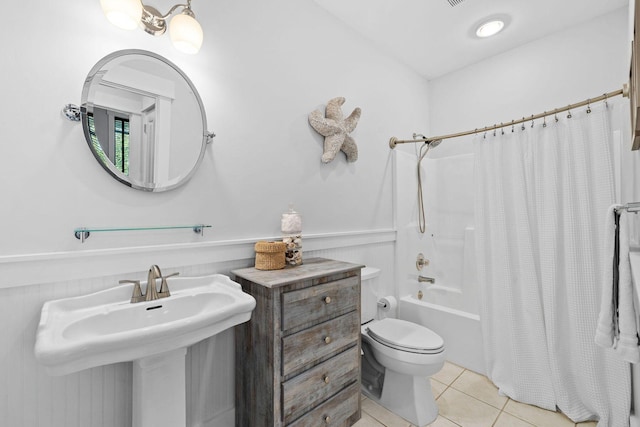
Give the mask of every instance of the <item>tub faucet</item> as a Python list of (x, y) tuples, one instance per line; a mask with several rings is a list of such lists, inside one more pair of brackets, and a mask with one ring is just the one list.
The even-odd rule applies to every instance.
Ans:
[(418, 281), (420, 282), (424, 282), (434, 284), (435, 282), (435, 278), (422, 276), (423, 275), (419, 275), (418, 277)]

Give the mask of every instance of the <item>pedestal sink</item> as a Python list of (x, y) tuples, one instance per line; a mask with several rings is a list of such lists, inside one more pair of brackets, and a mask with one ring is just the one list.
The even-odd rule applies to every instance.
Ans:
[(170, 297), (146, 302), (130, 303), (133, 285), (127, 284), (84, 296), (48, 301), (43, 306), (35, 344), (35, 356), (50, 375), (63, 375), (98, 366), (133, 360), (133, 427), (185, 427), (185, 356), (187, 347), (233, 326), (248, 321), (255, 306), (255, 299), (242, 291), (240, 285), (230, 280), (227, 276), (216, 274), (202, 277), (178, 277), (169, 279)]

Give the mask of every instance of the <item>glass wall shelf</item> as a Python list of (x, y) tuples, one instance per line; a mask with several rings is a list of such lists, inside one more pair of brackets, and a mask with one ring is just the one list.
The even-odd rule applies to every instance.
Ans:
[(197, 234), (204, 235), (204, 229), (213, 227), (211, 225), (201, 224), (194, 225), (163, 226), (135, 227), (124, 227), (102, 228), (93, 228), (83, 227), (74, 229), (74, 236), (83, 243), (87, 239), (88, 239), (93, 232), (112, 232), (135, 231), (163, 230), (186, 229), (192, 229)]

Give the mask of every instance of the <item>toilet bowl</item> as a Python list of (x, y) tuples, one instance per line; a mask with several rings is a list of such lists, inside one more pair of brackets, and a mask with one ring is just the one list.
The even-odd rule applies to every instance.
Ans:
[(438, 409), (431, 388), (429, 377), (436, 373), (443, 367), (445, 360), (445, 352), (444, 341), (438, 334), (423, 326), (407, 321), (390, 318), (371, 320), (378, 317), (377, 304), (380, 289), (377, 280), (381, 270), (367, 266), (362, 271), (362, 316), (361, 339), (363, 356), (361, 376), (363, 393), (369, 398), (419, 427), (426, 426), (438, 417)]
[(431, 388), (429, 377), (441, 369), (445, 361), (444, 343), (441, 337), (427, 328), (407, 321), (388, 318), (363, 324), (361, 331), (363, 355), (362, 382), (363, 394), (417, 426), (424, 426), (434, 421), (438, 415), (438, 409)]

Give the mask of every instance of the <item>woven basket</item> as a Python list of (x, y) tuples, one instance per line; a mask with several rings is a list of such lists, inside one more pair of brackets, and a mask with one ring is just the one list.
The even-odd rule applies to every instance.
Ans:
[(254, 248), (256, 253), (255, 262), (255, 268), (259, 270), (275, 270), (285, 268), (285, 260), (286, 244), (283, 242), (274, 242), (260, 241), (256, 243)]

